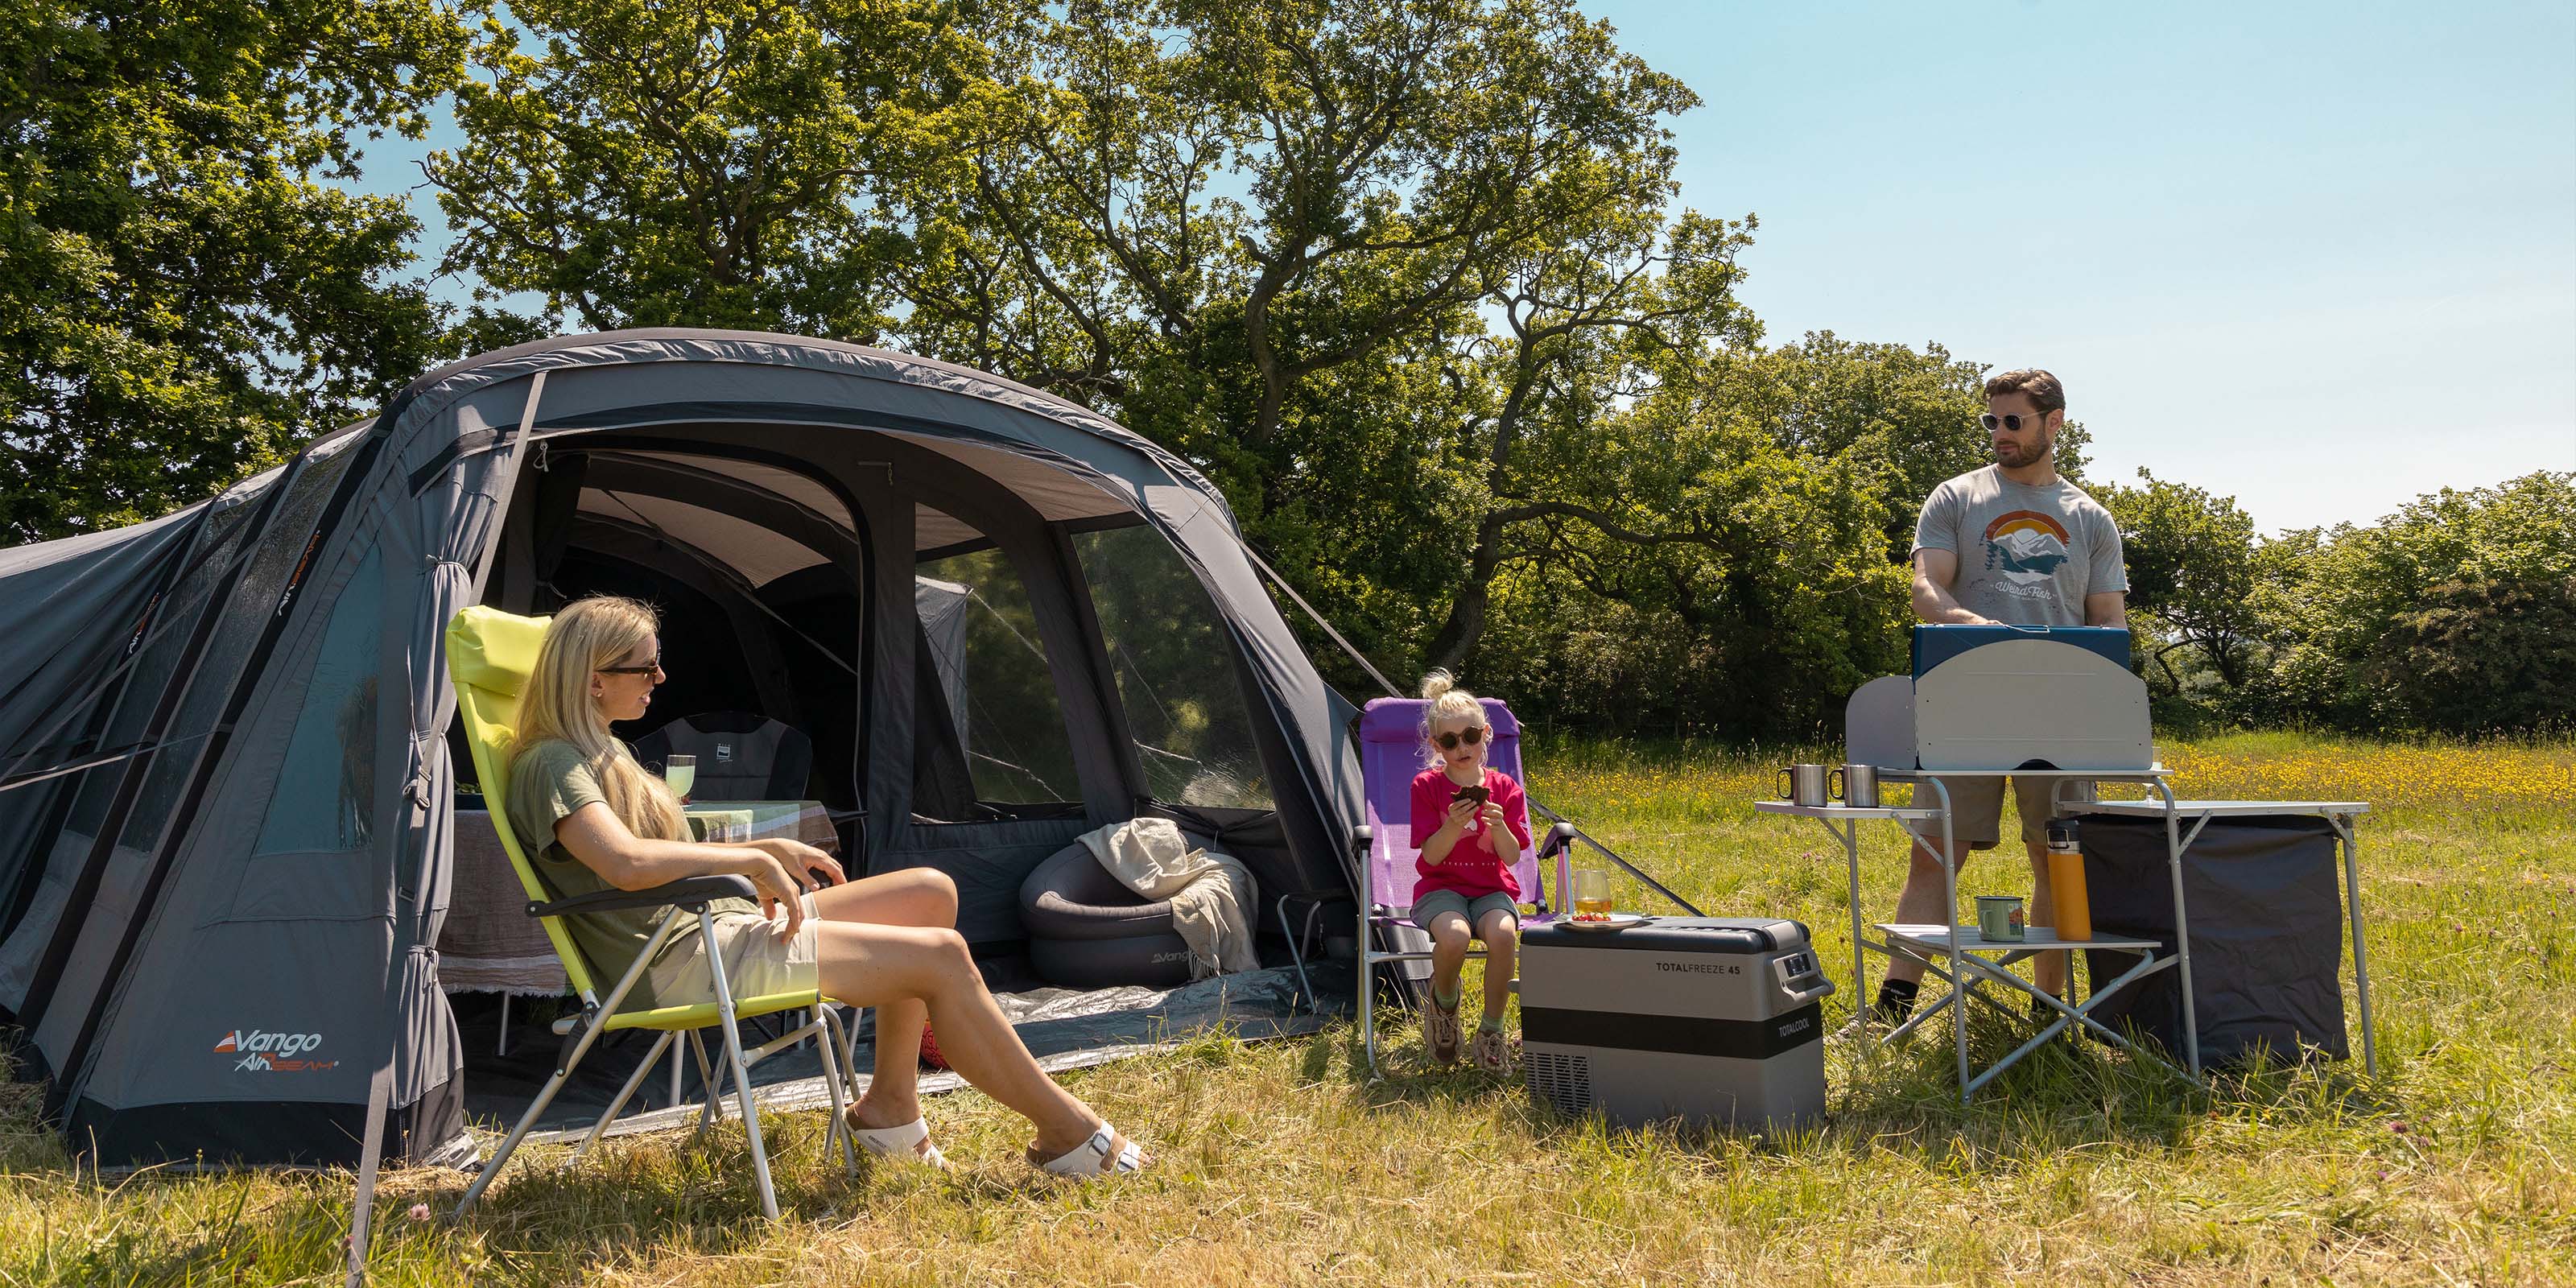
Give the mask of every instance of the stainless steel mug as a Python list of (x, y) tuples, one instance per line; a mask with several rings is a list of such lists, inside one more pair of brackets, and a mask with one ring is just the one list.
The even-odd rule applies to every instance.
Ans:
[(1828, 805), (1831, 799), (1828, 789), (1829, 767), (1816, 763), (1795, 763), (1778, 770), (1774, 781), (1778, 796), (1800, 806), (1817, 807)]
[(1845, 764), (1833, 771), (1833, 796), (1842, 801), (1845, 806), (1856, 808), (1876, 808), (1880, 805), (1875, 766), (1853, 762)]

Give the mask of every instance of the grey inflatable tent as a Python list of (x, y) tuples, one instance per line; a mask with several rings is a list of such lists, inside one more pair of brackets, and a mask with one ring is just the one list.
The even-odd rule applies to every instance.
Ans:
[(977, 371), (851, 345), (754, 333), (650, 330), (543, 340), (425, 374), (382, 411), (211, 501), (149, 523), (0, 553), (0, 1019), (15, 1027), (21, 1076), (50, 1078), (46, 1109), (96, 1162), (345, 1163), (391, 1157), (456, 1157), (466, 1065), (434, 951), (448, 907), (459, 788), (441, 630), (468, 603), (539, 613), (592, 590), (635, 594), (662, 604), (668, 683), (656, 715), (739, 708), (795, 722), (815, 743), (812, 795), (833, 810), (851, 867), (938, 866), (960, 885), (962, 932), (997, 964), (1014, 953), (1021, 877), (1084, 830), (1156, 810), (1219, 836), (1271, 893), (1349, 889), (1343, 839), (1361, 818), (1358, 767), (1344, 736), (1355, 711), (1323, 683), (1278, 613), (1218, 491), (1179, 458), (1079, 407)]

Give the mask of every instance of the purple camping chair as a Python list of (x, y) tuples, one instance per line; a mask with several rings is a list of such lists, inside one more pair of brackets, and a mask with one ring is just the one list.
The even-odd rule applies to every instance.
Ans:
[[(1359, 724), (1367, 818), (1362, 840), (1358, 934), (1360, 961), (1358, 1000), (1363, 1045), (1372, 1075), (1376, 1074), (1373, 1015), (1375, 967), (1383, 962), (1429, 961), (1428, 940), (1409, 920), (1418, 874), (1414, 866), (1420, 852), (1412, 837), (1410, 785), (1425, 766), (1422, 727), (1426, 701), (1383, 697), (1367, 703)], [(1561, 913), (1569, 878), (1571, 844), (1578, 834), (1571, 824), (1560, 822), (1543, 832), (1534, 831), (1534, 852), (1524, 853), (1512, 871), (1525, 899), (1537, 909), (1532, 922)], [(1485, 697), (1482, 702), (1492, 732), (1486, 764), (1527, 786), (1521, 761), (1519, 724), (1502, 701)], [(1372, 930), (1381, 932), (1390, 950), (1377, 951)], [(1552, 859), (1553, 879), (1541, 879)]]

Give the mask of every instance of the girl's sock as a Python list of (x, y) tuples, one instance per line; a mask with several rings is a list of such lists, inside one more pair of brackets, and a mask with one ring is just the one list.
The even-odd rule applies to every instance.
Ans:
[(1454, 986), (1445, 993), (1435, 984), (1433, 991), (1433, 999), (1438, 1006), (1445, 1010), (1456, 1010), (1460, 1003), (1463, 995), (1463, 985)]
[(1478, 1032), (1499, 1031), (1503, 1028), (1503, 1016), (1487, 1014), (1481, 1018)]

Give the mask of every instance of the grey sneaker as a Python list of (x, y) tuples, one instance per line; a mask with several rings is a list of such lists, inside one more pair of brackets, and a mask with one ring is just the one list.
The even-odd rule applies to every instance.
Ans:
[(1423, 1008), (1423, 1030), (1425, 1046), (1434, 1061), (1443, 1065), (1455, 1063), (1458, 1059), (1461, 1034), (1457, 998), (1444, 1006), (1434, 996)]
[(1471, 1051), (1474, 1064), (1485, 1072), (1499, 1076), (1508, 1076), (1512, 1071), (1512, 1044), (1506, 1031), (1499, 1027), (1480, 1027), (1473, 1040)]

